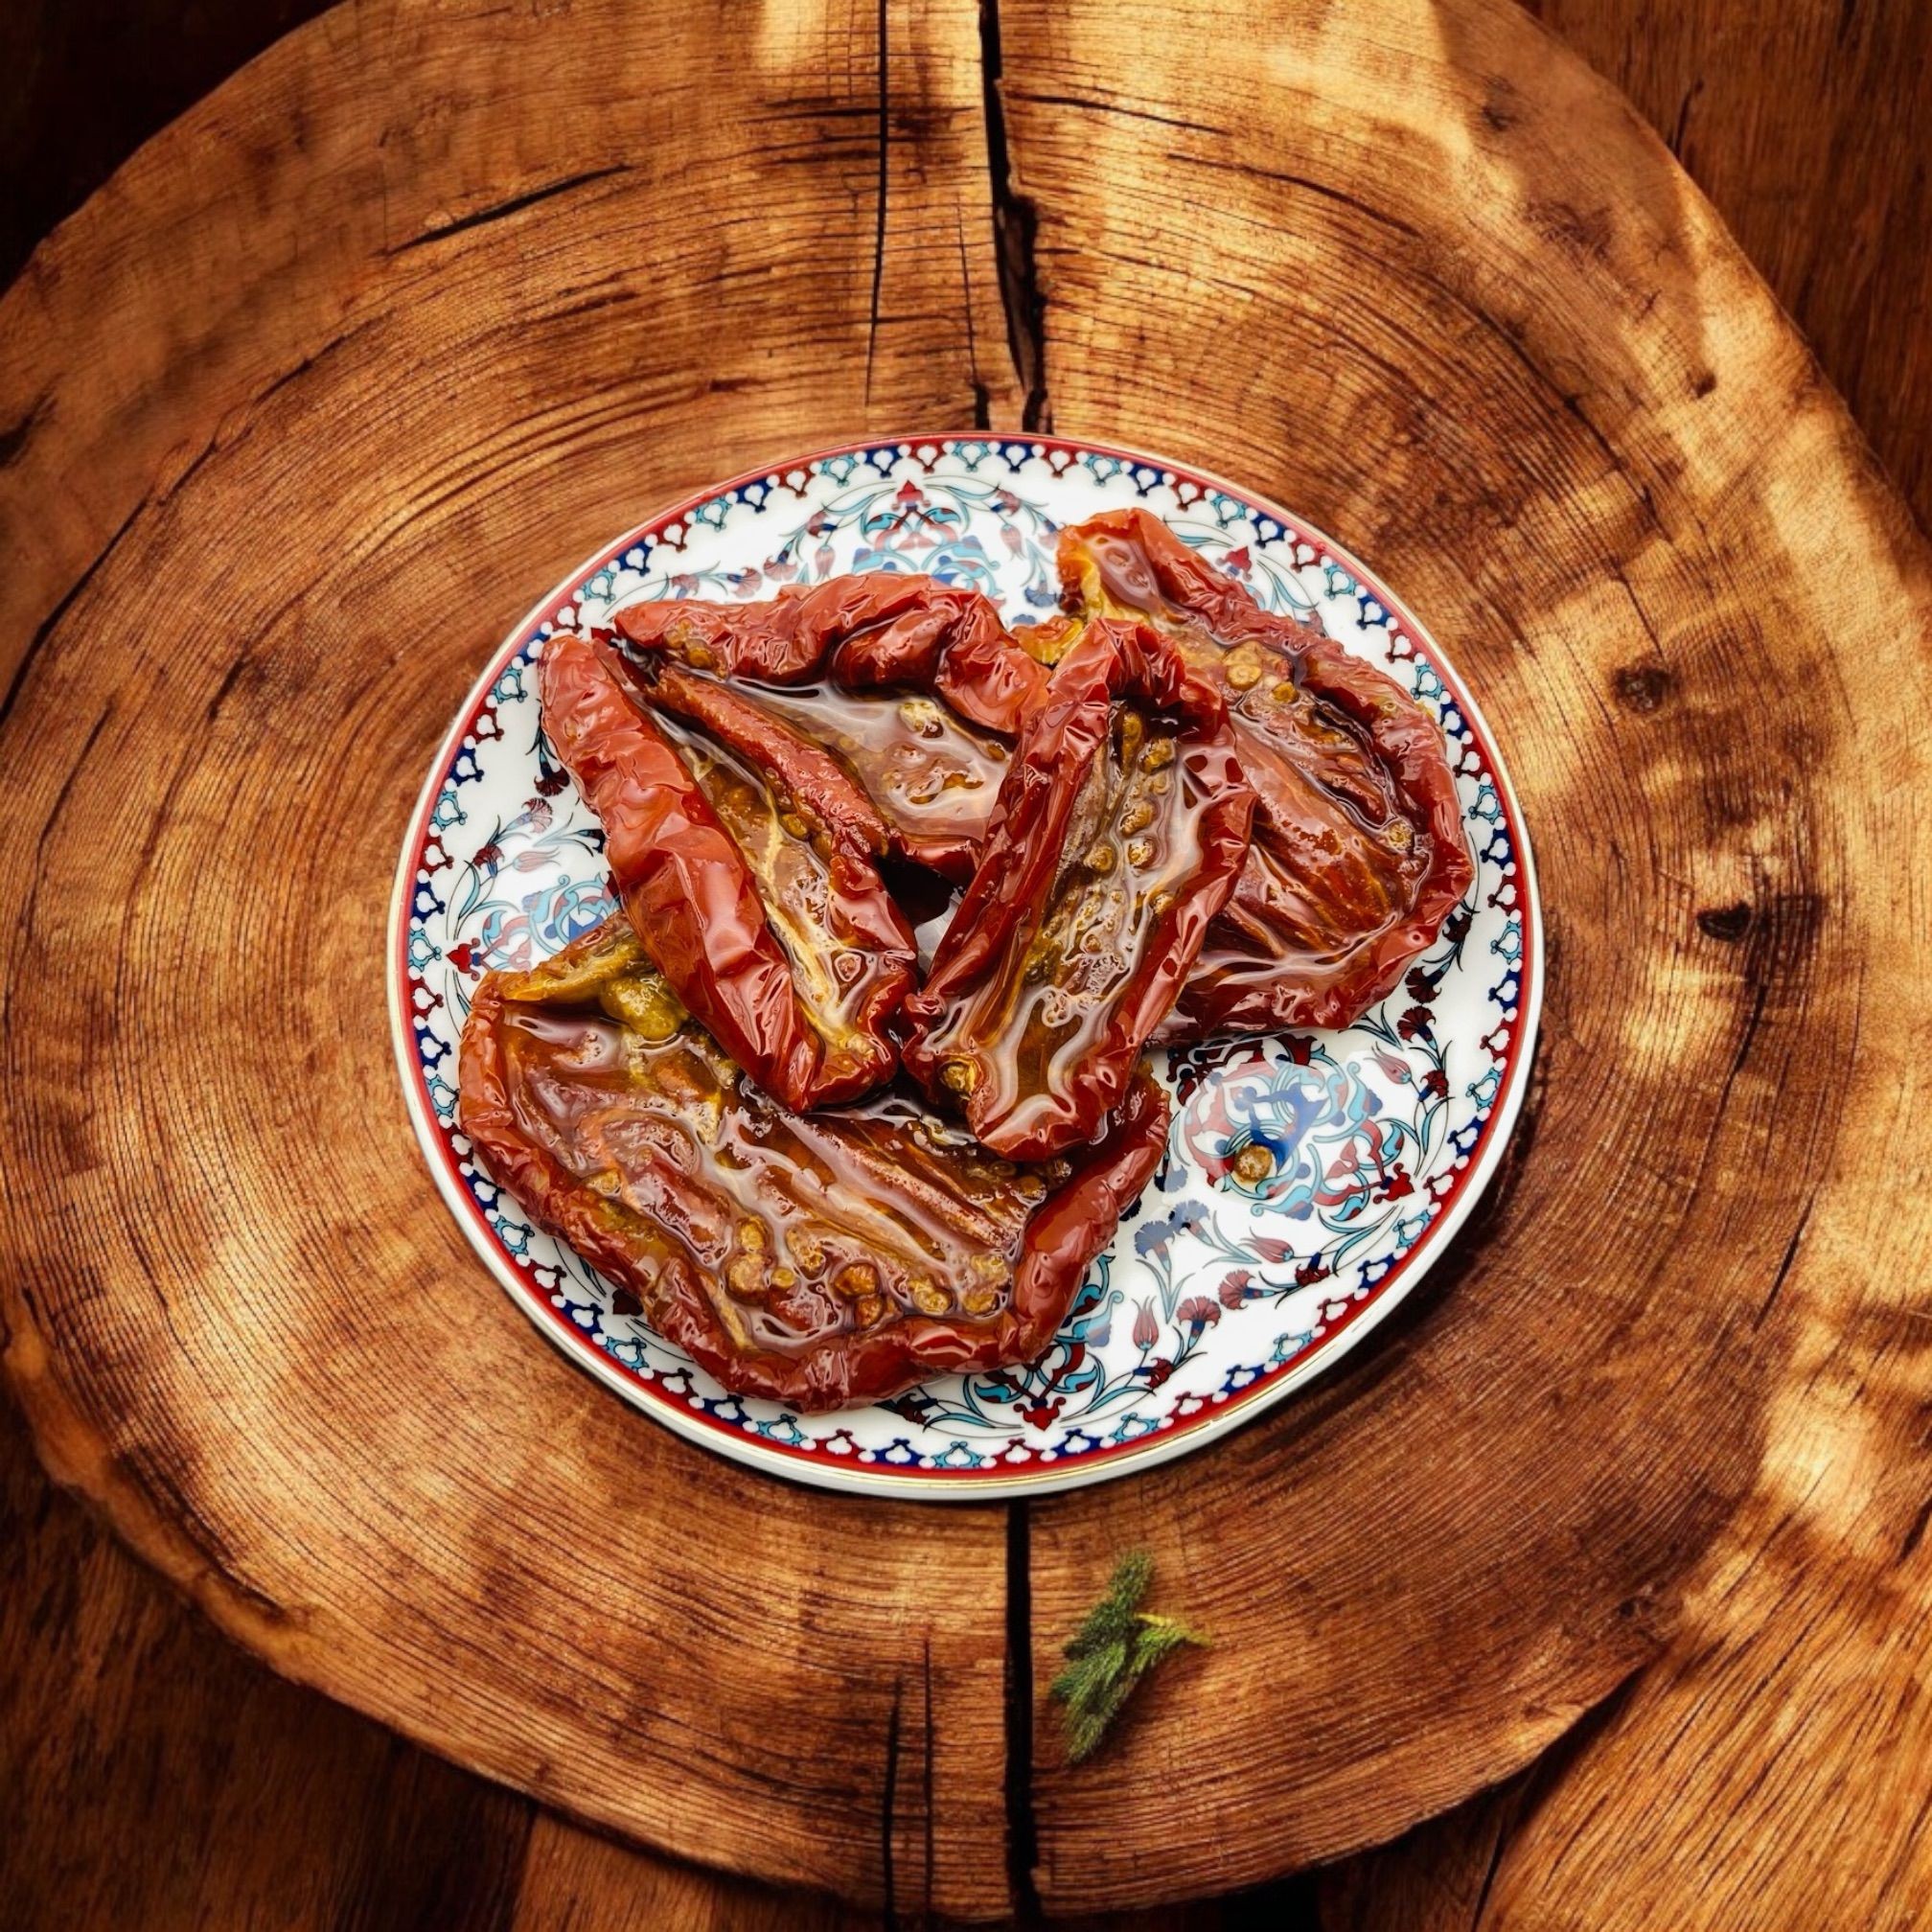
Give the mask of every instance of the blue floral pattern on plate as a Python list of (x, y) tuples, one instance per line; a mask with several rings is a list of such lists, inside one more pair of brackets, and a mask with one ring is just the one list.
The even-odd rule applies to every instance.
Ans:
[[(414, 1122), (445, 1196), (482, 1257), (527, 1313), (587, 1368), (647, 1412), (724, 1453), (812, 1483), (951, 1497), (1048, 1490), (1122, 1473), (1208, 1440), (1332, 1361), (1417, 1280), (1492, 1174), (1521, 1094), (1539, 1006), (1540, 936), (1530, 856), (1498, 755), (1440, 653), (1398, 604), (1344, 551), (1284, 512), (1172, 463), (1049, 438), (952, 437), (864, 445), (758, 472), (655, 518), (564, 586), (514, 634), (471, 697), (434, 768), (404, 844), (392, 916), (390, 993), (399, 1059)], [(1468, 896), (1395, 993), (1350, 1029), (1180, 1048), (1157, 1060), (1176, 1097), (1163, 1167), (1090, 1274), (1049, 1350), (1035, 1364), (934, 1381), (890, 1402), (816, 1417), (731, 1395), (663, 1342), (571, 1251), (540, 1230), (479, 1171), (454, 1120), (456, 1043), (480, 975), (545, 957), (610, 910), (599, 832), (540, 732), (534, 667), (549, 632), (643, 598), (752, 599), (859, 568), (924, 572), (984, 591), (1019, 622), (1055, 606), (1054, 539), (1060, 526), (1133, 501), (1145, 504), (1272, 610), (1319, 612), (1332, 635), (1400, 680), (1443, 724), (1479, 873)]]

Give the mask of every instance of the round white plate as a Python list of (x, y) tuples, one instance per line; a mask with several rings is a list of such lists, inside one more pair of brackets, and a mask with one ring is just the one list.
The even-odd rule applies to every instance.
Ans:
[[(506, 640), (470, 694), (434, 763), (403, 843), (391, 914), (389, 982), (392, 1029), (412, 1118), (442, 1192), (487, 1266), (541, 1330), (619, 1394), (684, 1436), (773, 1473), (832, 1487), (949, 1498), (1041, 1493), (1125, 1474), (1209, 1442), (1333, 1363), (1412, 1289), (1460, 1227), (1496, 1168), (1525, 1089), (1541, 998), (1542, 942), (1531, 858), (1516, 803), (1488, 732), (1439, 648), (1362, 565), (1318, 532), (1268, 502), (1161, 459), (1045, 437), (895, 439), (799, 458), (724, 484), (638, 526), (554, 591)], [(1330, 634), (1392, 676), (1442, 722), (1479, 873), (1468, 898), (1395, 993), (1351, 1028), (1181, 1049), (1157, 1059), (1176, 1096), (1167, 1160), (1090, 1275), (1048, 1353), (1026, 1367), (938, 1379), (889, 1403), (813, 1416), (729, 1394), (650, 1330), (631, 1300), (542, 1231), (479, 1171), (454, 1120), (456, 1043), (480, 975), (543, 958), (610, 910), (598, 829), (541, 740), (533, 666), (553, 626), (603, 622), (615, 606), (646, 598), (751, 599), (859, 568), (916, 571), (983, 589), (1017, 622), (1055, 606), (1054, 537), (1059, 526), (1140, 502), (1275, 610), (1319, 610)]]

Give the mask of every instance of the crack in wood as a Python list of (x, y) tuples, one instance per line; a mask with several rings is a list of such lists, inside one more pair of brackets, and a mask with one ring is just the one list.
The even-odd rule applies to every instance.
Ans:
[(1798, 1223), (1773, 1278), (1768, 1291), (1752, 1322), (1754, 1332), (1759, 1329), (1769, 1315), (1791, 1271), (1806, 1230), (1816, 1197), (1815, 1191), (1806, 1201)]
[(621, 288), (609, 292), (586, 296), (581, 300), (545, 312), (540, 319), (546, 323), (554, 323), (633, 302), (637, 299), (637, 290)]
[[(1666, 656), (1658, 632), (1618, 560), (1607, 560), (1609, 575), (1622, 590), (1660, 659)], [(1633, 708), (1656, 708), (1654, 704), (1647, 706), (1637, 704)], [(1663, 674), (1668, 682), (1668, 672)]]
[(1244, 161), (1228, 161), (1199, 154), (1169, 153), (1169, 158), (1188, 166), (1297, 188), (1358, 213), (1378, 225), (1419, 241), (1422, 231), (1406, 220), (1335, 186), (1286, 171), (1267, 168)]
[(212, 1610), (203, 1593), (212, 1587), (259, 1622), (278, 1629), (301, 1629), (306, 1620), (302, 1613), (291, 1610), (242, 1574), (231, 1543), (213, 1524), (191, 1491), (192, 1472), (156, 1454), (151, 1444), (114, 1458), (119, 1469), (137, 1492), (150, 1497), (171, 1541), (193, 1555), (189, 1563), (177, 1556), (167, 1564), (168, 1572), (194, 1599)]
[(1090, 96), (1043, 93), (1015, 89), (1015, 98), (1036, 105), (1066, 107), (1106, 114), (1201, 134), (1219, 139), (1226, 139), (1229, 129), (1181, 117), (1169, 116)]
[[(201, 449), (167, 485), (158, 495), (150, 498), (157, 506), (166, 505), (223, 445), (218, 426)], [(243, 426), (235, 441), (243, 440), (252, 433), (252, 423)]]
[(1921, 1544), (1929, 1522), (1932, 1522), (1932, 1497), (1928, 1497), (1919, 1507), (1901, 1543), (1893, 1567), (1899, 1567), (1909, 1560)]
[(1682, 98), (1673, 127), (1667, 144), (1672, 153), (1679, 161), (1683, 161), (1689, 119), (1692, 105), (1704, 87), (1704, 79), (1700, 76)]
[(585, 186), (630, 172), (628, 164), (619, 163), (564, 177), (455, 219), (427, 229), (385, 251), (392, 256), (422, 247), (497, 220)]
[(1763, 1017), (1770, 990), (1769, 975), (1757, 976), (1750, 1005), (1733, 1060), (1724, 1081), (1719, 1106), (1720, 1118), (1727, 1104), (1736, 1075), (1741, 1070), (1751, 1051)]
[(1754, 909), (1748, 901), (1740, 900), (1728, 906), (1699, 909), (1695, 916), (1695, 924), (1704, 935), (1724, 944), (1734, 944), (1745, 937), (1751, 927)]
[[(63, 813), (81, 770), (105, 726), (115, 712), (115, 702), (110, 698), (91, 727), (79, 752), (64, 778), (36, 840), (36, 859), (44, 853), (47, 842)], [(23, 929), (31, 924), (31, 920), (23, 923)], [(30, 914), (34, 901), (29, 899)], [(36, 868), (36, 893), (38, 881)]]
[(889, 39), (888, 0), (878, 0), (877, 20), (878, 46), (877, 68), (877, 175), (873, 269), (870, 298), (863, 399), (870, 403), (883, 288), (888, 199), (890, 137), (889, 104)]
[(1013, 170), (1001, 89), (1002, 58), (999, 0), (981, 0), (979, 19), (985, 133), (991, 181), (995, 250), (1009, 352), (1024, 397), (1022, 426), (1026, 432), (1050, 432), (1053, 426), (1047, 380), (1045, 319), (1046, 302), (1037, 268), (1038, 210), (1031, 198), (1018, 192)]
[(1503, 1807), (1488, 1863), (1469, 1921), (1469, 1932), (1480, 1932), (1494, 1883), (1508, 1849), (1529, 1828), (1578, 1760), (1612, 1724), (1630, 1701), (1643, 1667), (1636, 1664), (1583, 1712), (1519, 1776), (1518, 1785)]
[(61, 620), (123, 540), (149, 499), (144, 494), (107, 541), (40, 624), (30, 640), (0, 701), (0, 726), (4, 726), (23, 687), (30, 669), (41, 648), (51, 638)]
[(204, 724), (213, 725), (242, 675), (251, 661), (252, 648), (245, 645), (228, 667), (205, 709)]
[[(969, 249), (966, 242), (963, 221), (955, 218), (955, 231), (960, 261), (963, 310), (966, 328), (970, 384), (974, 399), (974, 427), (983, 430), (991, 428), (990, 389), (978, 367)], [(955, 218), (959, 213), (955, 203)]]
[[(80, 773), (108, 722), (115, 715), (116, 702), (110, 697), (96, 720), (60, 786), (52, 808), (37, 837), (30, 886), (17, 928), (22, 942), (31, 947), (35, 935), (39, 891), (46, 875), (44, 862), (47, 843), (64, 811)], [(19, 972), (0, 973), (0, 1037), (11, 1036), (12, 1025), (12, 1003), (15, 987), (25, 983)], [(26, 1303), (32, 1316), (31, 1297)]]
[(1478, 1932), (1506, 1850), (1509, 1841), (1509, 1818), (1499, 1818), (1495, 1835), (1469, 1921), (1469, 1932)]
[(367, 331), (374, 323), (365, 320), (336, 332), (294, 363), (278, 374), (251, 397), (249, 406), (252, 410), (286, 386), (297, 380), (322, 361)]
[(27, 443), (41, 422), (51, 412), (52, 391), (43, 391), (21, 419), (0, 432), (0, 471), (12, 467), (19, 458)]
[[(1010, 359), (1023, 396), (1022, 427), (1026, 432), (1051, 432), (1052, 417), (1046, 372), (1045, 301), (1037, 267), (1038, 207), (1016, 185), (1002, 95), (1003, 56), (999, 0), (980, 0), (979, 30), (984, 133), (989, 172), (995, 262)], [(1032, 1626), (1029, 1505), (1023, 1500), (1008, 1505), (1006, 1545), (1005, 1739), (1004, 1803), (1009, 1901), (1016, 1932), (1029, 1932), (1044, 1921), (1044, 1910), (1036, 1877), (1040, 1835), (1034, 1795)], [(975, 365), (975, 426), (990, 427), (990, 398)]]

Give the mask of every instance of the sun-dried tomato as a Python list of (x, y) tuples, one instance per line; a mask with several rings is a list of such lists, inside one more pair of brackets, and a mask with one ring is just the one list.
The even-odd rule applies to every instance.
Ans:
[(1110, 512), (1061, 533), (1058, 561), (1068, 606), (1078, 614), (1147, 620), (1171, 638), (1187, 662), (1223, 690), (1242, 769), (1258, 796), (1251, 854), (1231, 900), (1213, 924), (1189, 980), (1155, 1038), (1169, 1043), (1226, 1033), (1348, 1024), (1390, 991), (1466, 892), (1475, 874), (1442, 734), (1435, 721), (1387, 676), (1347, 653), (1318, 626), (1262, 610), (1245, 588), (1199, 556), (1147, 511)]
[(970, 878), (1008, 759), (1008, 742), (1044, 691), (1048, 673), (1016, 645), (985, 597), (925, 577), (878, 572), (846, 577), (760, 603), (730, 605), (693, 600), (638, 604), (619, 611), (612, 621), (646, 676), (653, 661), (681, 665), (687, 674), (724, 678), (750, 704), (836, 757), (872, 801), (886, 828), (887, 851), (962, 884)]
[(1023, 730), (978, 870), (938, 947), (926, 986), (907, 1001), (906, 1067), (933, 1093), (952, 1092), (978, 1140), (1011, 1159), (1044, 1159), (1091, 1138), (1126, 1093), (1142, 1046), (1170, 1006), (1246, 860), (1254, 796), (1242, 778), (1219, 689), (1188, 667), (1169, 638), (1144, 624), (1092, 623), (1059, 663), (1044, 703)]
[(1165, 1140), (1166, 1096), (1143, 1074), (1127, 1090), (1106, 1140), (1042, 1168), (1016, 1167), (899, 1093), (809, 1116), (785, 1110), (752, 1087), (679, 1004), (624, 920), (616, 917), (531, 973), (486, 976), (463, 1031), (460, 1122), (492, 1177), (616, 1285), (620, 1300), (733, 1392), (813, 1411), (886, 1398), (936, 1374), (1031, 1359), (1049, 1344), (1090, 1262), (1152, 1173)]
[(932, 697), (915, 693), (852, 692), (827, 681), (794, 689), (724, 682), (670, 660), (646, 656), (635, 661), (640, 684), (695, 715), (700, 707), (731, 719), (742, 742), (762, 743), (792, 763), (812, 763), (795, 748), (802, 744), (831, 765), (865, 802), (870, 848), (927, 868), (961, 885), (971, 877), (1010, 756), (1010, 747), (995, 733), (965, 724)]
[(808, 587), (790, 586), (773, 599), (738, 605), (683, 600), (643, 602), (619, 610), (611, 620), (620, 634), (639, 649), (664, 651), (695, 669), (715, 670), (731, 678), (789, 686), (824, 678), (850, 690), (895, 686), (933, 693), (968, 723), (1013, 736), (1046, 687), (1046, 671), (1016, 645), (995, 606), (980, 593), (920, 575), (862, 571)]
[(609, 865), (634, 930), (685, 1005), (763, 1088), (798, 1109), (852, 1098), (889, 1078), (897, 1060), (886, 1028), (914, 981), (916, 957), (911, 932), (877, 871), (881, 822), (862, 794), (832, 760), (804, 741), (752, 728), (724, 687), (648, 699), (611, 646), (564, 632), (547, 640), (540, 664), (543, 728), (604, 829)]

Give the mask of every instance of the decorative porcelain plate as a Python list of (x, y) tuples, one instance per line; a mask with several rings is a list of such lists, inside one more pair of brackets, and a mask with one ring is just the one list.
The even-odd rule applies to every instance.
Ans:
[[(392, 907), (389, 981), (392, 1026), (411, 1115), (443, 1195), (488, 1267), (544, 1334), (625, 1398), (686, 1437), (770, 1472), (834, 1487), (959, 1499), (1044, 1492), (1125, 1474), (1206, 1444), (1309, 1380), (1384, 1318), (1440, 1254), (1494, 1172), (1523, 1095), (1541, 997), (1541, 931), (1529, 841), (1494, 744), (1444, 656), (1410, 614), (1352, 557), (1289, 513), (1161, 459), (1046, 438), (943, 436), (851, 447), (758, 471), (658, 515), (571, 577), (509, 635), (468, 698), (435, 761), (403, 845)], [(1443, 724), (1479, 874), (1468, 897), (1395, 993), (1349, 1030), (1220, 1043), (1158, 1057), (1176, 1100), (1166, 1162), (1088, 1277), (1050, 1350), (1031, 1366), (935, 1380), (891, 1402), (816, 1416), (731, 1395), (613, 1301), (613, 1290), (479, 1173), (455, 1120), (457, 1041), (480, 975), (546, 957), (610, 910), (598, 829), (541, 739), (533, 667), (553, 626), (605, 622), (614, 606), (649, 598), (750, 599), (862, 568), (924, 572), (983, 590), (1018, 621), (1055, 606), (1054, 538), (1058, 527), (1133, 502), (1144, 504), (1274, 610), (1318, 610), (1331, 634), (1399, 679)]]

